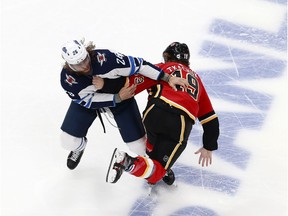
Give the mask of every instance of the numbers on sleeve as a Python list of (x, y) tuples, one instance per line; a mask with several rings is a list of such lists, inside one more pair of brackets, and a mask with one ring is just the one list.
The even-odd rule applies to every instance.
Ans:
[[(199, 86), (197, 79), (192, 75), (194, 74), (182, 72), (180, 69), (175, 71), (171, 74), (177, 77), (184, 78), (188, 81), (189, 85), (187, 88), (187, 92), (193, 99), (197, 101), (198, 100)], [(184, 88), (180, 86), (177, 86), (177, 90), (184, 91)]]
[(124, 55), (120, 53), (115, 53), (116, 57), (116, 62), (119, 64), (125, 65)]
[(116, 58), (116, 62), (119, 64), (125, 65), (125, 61), (122, 59)]

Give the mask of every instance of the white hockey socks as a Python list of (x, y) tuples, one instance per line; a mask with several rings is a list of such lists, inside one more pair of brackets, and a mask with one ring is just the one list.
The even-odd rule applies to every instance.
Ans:
[(146, 154), (146, 138), (144, 135), (143, 137), (135, 141), (130, 142), (126, 143), (129, 149), (129, 150), (138, 155), (143, 156)]
[(81, 150), (85, 149), (87, 143), (87, 139), (85, 137), (81, 137), (81, 138), (73, 136), (63, 131), (60, 136), (61, 144), (63, 148), (69, 151), (83, 151)]

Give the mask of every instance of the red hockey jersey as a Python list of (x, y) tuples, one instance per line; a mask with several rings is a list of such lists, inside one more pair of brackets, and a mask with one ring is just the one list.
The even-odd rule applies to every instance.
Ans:
[(148, 90), (150, 95), (149, 97), (159, 98), (172, 106), (177, 108), (185, 112), (189, 117), (195, 121), (197, 117), (202, 124), (203, 124), (217, 117), (214, 111), (208, 95), (199, 76), (192, 70), (188, 67), (176, 62), (171, 62), (167, 63), (162, 63), (155, 65), (161, 68), (164, 72), (170, 74), (170, 75), (187, 79), (189, 85), (186, 92), (180, 85), (177, 90), (177, 94), (175, 94), (175, 90), (170, 87), (169, 84), (163, 81), (155, 81), (141, 75), (135, 75), (130, 77), (130, 84), (132, 83), (137, 84), (136, 94), (140, 92), (153, 86), (153, 90)]

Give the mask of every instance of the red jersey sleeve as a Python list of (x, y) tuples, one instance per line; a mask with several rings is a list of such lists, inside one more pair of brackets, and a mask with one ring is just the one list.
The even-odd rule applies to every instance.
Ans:
[(208, 113), (213, 112), (214, 112), (210, 99), (202, 82), (199, 76), (197, 75), (198, 77), (197, 81), (198, 80), (200, 92), (198, 104), (199, 104), (198, 118), (208, 114)]
[(219, 123), (218, 118), (212, 106), (211, 102), (202, 82), (200, 78), (198, 79), (201, 91), (201, 92), (199, 100), (199, 106), (198, 119), (202, 125), (204, 131), (203, 136), (203, 147), (208, 150), (212, 151), (218, 149), (218, 145), (217, 141), (219, 136), (220, 131), (219, 130)]
[(129, 77), (129, 81), (130, 85), (135, 84), (137, 87), (135, 93), (136, 95), (144, 90), (148, 89), (154, 85), (155, 85), (159, 82), (157, 80), (153, 80), (140, 74), (136, 74)]

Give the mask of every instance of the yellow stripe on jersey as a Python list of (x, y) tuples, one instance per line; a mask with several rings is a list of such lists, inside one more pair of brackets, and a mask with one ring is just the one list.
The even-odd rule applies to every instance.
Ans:
[(157, 87), (157, 90), (154, 96), (154, 97), (158, 97), (160, 93), (161, 89), (161, 85), (159, 84), (155, 87)]
[(179, 139), (179, 142), (174, 149), (169, 158), (169, 159), (166, 164), (165, 169), (166, 170), (167, 170), (171, 162), (171, 161), (173, 158), (179, 147), (181, 146), (184, 139), (185, 125), (186, 127), (185, 123), (185, 119), (183, 115), (179, 116), (181, 117), (181, 131)]
[(201, 124), (204, 124), (218, 117), (216, 116), (218, 115), (214, 114), (200, 121)]
[(150, 110), (156, 105), (154, 104), (150, 106), (143, 115), (142, 121), (143, 123), (145, 119)]
[(161, 99), (167, 103), (183, 111), (195, 122), (196, 118), (196, 117), (185, 108), (182, 106), (181, 106), (178, 104), (162, 96), (160, 96), (160, 100)]

